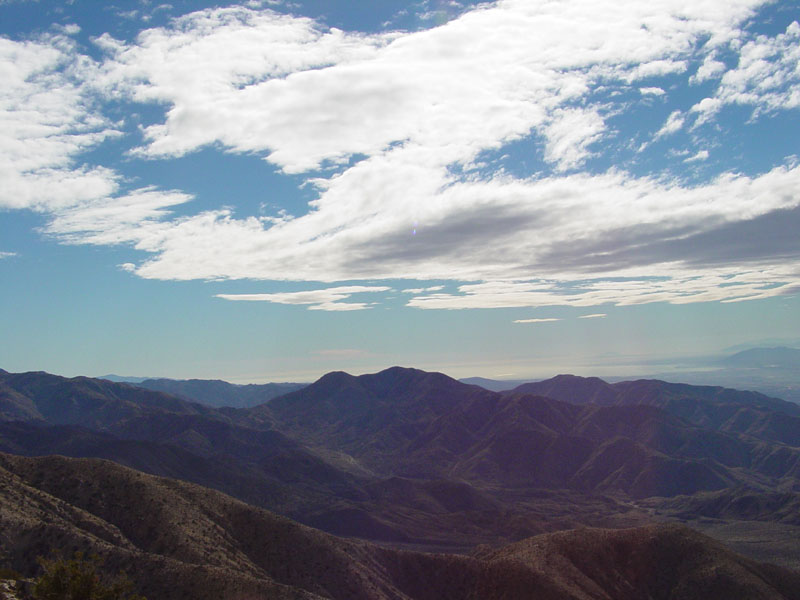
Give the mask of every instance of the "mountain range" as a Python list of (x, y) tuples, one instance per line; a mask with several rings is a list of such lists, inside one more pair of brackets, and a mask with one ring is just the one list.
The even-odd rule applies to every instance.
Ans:
[[(339, 371), (254, 407), (217, 408), (135, 385), (80, 377), (68, 379), (44, 373), (0, 374), (0, 451), (31, 457), (50, 455), (108, 460), (148, 474), (185, 481), (194, 494), (225, 494), (264, 514), (265, 509), (331, 534), (360, 539), (409, 550), (468, 552), (488, 543), (472, 560), (481, 573), (500, 547), (530, 555), (526, 537), (548, 535), (578, 527), (619, 528), (683, 521), (695, 526), (726, 525), (708, 532), (729, 543), (739, 524), (761, 524), (787, 533), (800, 524), (792, 516), (800, 502), (800, 406), (753, 392), (643, 380), (610, 384), (599, 379), (562, 376), (499, 393), (456, 381), (442, 374), (396, 367), (375, 374), (356, 377)], [(777, 556), (768, 544), (737, 545), (755, 559)], [(800, 543), (781, 551), (779, 563), (800, 567)], [(658, 528), (632, 530), (631, 539), (674, 539)], [(583, 529), (577, 538), (612, 540), (615, 534)], [(379, 585), (404, 588), (393, 577)], [(405, 591), (395, 597), (427, 597)], [(321, 597), (337, 597), (326, 587)], [(680, 540), (694, 534), (680, 529)]]

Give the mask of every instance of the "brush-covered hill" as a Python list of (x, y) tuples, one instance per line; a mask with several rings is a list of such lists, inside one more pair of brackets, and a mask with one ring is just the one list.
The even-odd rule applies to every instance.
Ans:
[(743, 598), (800, 599), (800, 574), (751, 561), (731, 552), (705, 536), (680, 526), (657, 526), (617, 531), (586, 529), (538, 536), (507, 547), (482, 550), (472, 556), (414, 553), (335, 538), (211, 490), (183, 482), (148, 475), (105, 461), (55, 457), (29, 458), (0, 454), (0, 549), (13, 569), (35, 576), (34, 557), (56, 550), (67, 553), (77, 550), (99, 554), (109, 571), (126, 571), (140, 592), (153, 599), (235, 600), (254, 599), (430, 600), (571, 599), (714, 599)]

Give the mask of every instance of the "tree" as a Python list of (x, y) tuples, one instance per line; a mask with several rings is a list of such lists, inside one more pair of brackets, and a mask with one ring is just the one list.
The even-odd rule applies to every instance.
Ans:
[(92, 555), (87, 560), (81, 552), (76, 552), (73, 558), (68, 560), (58, 557), (51, 559), (38, 558), (44, 572), (34, 583), (33, 595), (36, 600), (146, 600), (145, 598), (132, 592), (132, 583), (126, 578), (119, 576), (109, 583), (105, 583), (98, 572), (101, 561), (98, 556)]

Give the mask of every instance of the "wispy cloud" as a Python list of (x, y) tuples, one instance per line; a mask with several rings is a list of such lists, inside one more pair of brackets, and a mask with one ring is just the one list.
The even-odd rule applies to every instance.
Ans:
[(555, 318), (534, 318), (530, 319), (525, 319), (515, 320), (514, 323), (530, 324), (537, 323), (543, 323), (559, 321), (561, 319)]
[(709, 152), (706, 150), (700, 150), (695, 154), (683, 160), (684, 163), (701, 162), (707, 160), (709, 156)]
[(595, 313), (593, 314), (589, 314), (580, 316), (579, 318), (582, 319), (603, 318), (604, 318), (608, 315), (605, 313)]
[(308, 305), (308, 310), (337, 311), (350, 311), (370, 308), (370, 304), (341, 302), (354, 294), (383, 292), (390, 291), (391, 287), (379, 286), (341, 286), (332, 288), (292, 292), (285, 292), (265, 294), (218, 294), (216, 297), (232, 301), (267, 302), (294, 305)]
[(673, 134), (681, 129), (685, 122), (685, 117), (681, 112), (676, 110), (671, 113), (662, 127), (655, 134), (654, 138), (657, 139)]
[(0, 259), (10, 258), (18, 255), (17, 254), (16, 252), (15, 252), (0, 251)]

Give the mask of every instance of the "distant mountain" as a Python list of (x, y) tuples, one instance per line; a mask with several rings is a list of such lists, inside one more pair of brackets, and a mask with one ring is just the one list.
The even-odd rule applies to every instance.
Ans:
[(745, 350), (732, 355), (723, 359), (721, 363), (727, 367), (763, 369), (776, 369), (793, 370), (797, 373), (800, 373), (800, 349), (784, 347), (774, 347), (770, 348), (757, 348)]
[(611, 384), (597, 378), (586, 378), (570, 375), (560, 375), (548, 380), (524, 384), (504, 394), (540, 394), (573, 404), (582, 405), (628, 406), (643, 405), (656, 406), (697, 426), (730, 433), (743, 434), (767, 441), (800, 446), (800, 405), (764, 395), (757, 392), (743, 391), (715, 386), (698, 386), (653, 380), (627, 381)]
[(221, 417), (210, 408), (166, 394), (142, 389), (131, 385), (84, 377), (66, 378), (42, 372), (21, 373), (17, 374), (4, 372), (0, 376), (0, 420), (40, 420), (53, 425), (78, 424), (94, 428), (101, 428), (128, 418), (149, 414), (163, 413), (196, 414)]
[(259, 424), (270, 423), (276, 428), (315, 447), (334, 449), (356, 459), (366, 469), (387, 474), (394, 474), (392, 465), (406, 456), (406, 446), (425, 432), (433, 422), (472, 400), (492, 403), (498, 395), (478, 387), (464, 384), (442, 374), (393, 366), (379, 373), (355, 377), (343, 372), (329, 373), (307, 387), (275, 399), (268, 404), (248, 411), (248, 423)]
[(313, 384), (245, 413), (254, 426), (264, 422), (322, 452), (333, 451), (380, 477), (455, 479), (485, 486), (525, 485), (551, 489), (573, 489), (588, 493), (623, 493), (635, 498), (675, 495), (756, 482), (762, 476), (790, 478), (800, 475), (800, 418), (769, 411), (765, 405), (791, 410), (795, 405), (749, 393), (647, 382), (611, 386), (600, 380), (565, 377), (544, 384), (546, 393), (570, 393), (576, 404), (520, 393), (532, 384), (519, 387), (514, 393), (500, 394), (464, 384), (441, 374), (396, 367), (371, 375), (328, 374)]
[(760, 407), (791, 415), (800, 415), (800, 406), (756, 392), (736, 390), (717, 386), (701, 386), (646, 379), (610, 384), (596, 377), (581, 377), (573, 375), (559, 375), (547, 380), (522, 384), (506, 393), (520, 393), (544, 395), (556, 399), (577, 404), (600, 404), (607, 405), (640, 404), (664, 405), (674, 400), (695, 400), (708, 403)]
[(477, 385), (485, 389), (496, 392), (509, 390), (529, 381), (530, 380), (498, 380), (478, 377), (459, 378), (459, 382), (471, 385)]
[(35, 557), (57, 550), (97, 553), (111, 571), (125, 570), (140, 592), (151, 598), (190, 598), (204, 600), (257, 598), (309, 600), (323, 598), (347, 600), (444, 600), (481, 599), (556, 600), (671, 598), (711, 600), (733, 598), (800, 598), (800, 574), (778, 567), (756, 563), (683, 526), (654, 526), (625, 530), (583, 529), (539, 536), (502, 548), (484, 549), (471, 556), (414, 553), (340, 539), (300, 525), (202, 487), (147, 475), (104, 461), (49, 457), (33, 459), (0, 454), (0, 551), (10, 566), (27, 575), (35, 575)]
[(97, 379), (103, 379), (117, 383), (140, 383), (150, 378), (148, 377), (122, 376), (114, 374), (108, 374), (97, 377)]
[(165, 379), (146, 379), (135, 383), (138, 387), (168, 393), (182, 398), (214, 407), (250, 408), (267, 402), (276, 397), (302, 388), (308, 385), (304, 383), (275, 383), (238, 385), (219, 380), (205, 380), (195, 379), (185, 380)]

